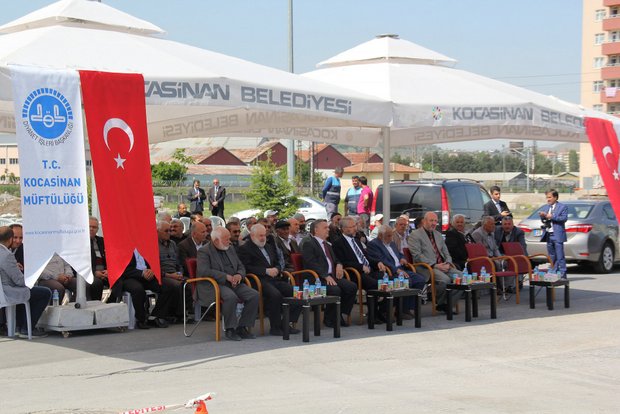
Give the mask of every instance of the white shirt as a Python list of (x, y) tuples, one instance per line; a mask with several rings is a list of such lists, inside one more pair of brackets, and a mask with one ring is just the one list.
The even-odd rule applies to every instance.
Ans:
[(311, 236), (316, 239), (319, 244), (328, 263), (328, 271), (327, 273), (331, 275), (334, 274), (333, 264), (332, 262), (333, 258), (330, 260), (325, 251), (326, 247), (323, 245), (327, 242), (315, 236)]
[(394, 260), (394, 264), (396, 268), (397, 267), (400, 265), (400, 260), (399, 262), (398, 257), (393, 250), (390, 244), (385, 244), (384, 242), (384, 245)]

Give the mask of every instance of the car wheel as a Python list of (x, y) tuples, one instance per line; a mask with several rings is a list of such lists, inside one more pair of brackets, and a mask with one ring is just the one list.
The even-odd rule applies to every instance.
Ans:
[(608, 273), (612, 270), (614, 263), (614, 247), (610, 242), (606, 242), (603, 247), (598, 261), (595, 265), (595, 271), (599, 273)]

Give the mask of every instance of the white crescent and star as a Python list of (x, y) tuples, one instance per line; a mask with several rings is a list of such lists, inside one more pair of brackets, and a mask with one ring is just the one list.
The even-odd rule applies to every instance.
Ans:
[[(123, 120), (119, 118), (111, 118), (106, 121), (103, 130), (103, 136), (106, 147), (110, 150), (108, 142), (108, 134), (112, 129), (117, 128), (122, 130), (127, 136), (129, 140), (130, 145), (128, 153), (132, 150), (134, 143), (134, 135), (132, 130), (127, 123)], [(124, 163), (126, 160), (121, 157), (119, 152), (117, 157), (113, 159), (117, 162), (117, 168), (124, 168)]]
[(620, 159), (618, 162), (618, 166), (614, 169), (615, 168), (611, 165), (610, 165), (607, 159), (607, 155), (612, 154), (613, 156), (613, 151), (611, 147), (609, 146), (605, 146), (602, 151), (602, 155), (610, 169), (612, 169), (612, 174), (614, 178), (614, 180), (619, 181), (620, 181), (620, 173), (619, 175), (618, 171), (620, 168)]

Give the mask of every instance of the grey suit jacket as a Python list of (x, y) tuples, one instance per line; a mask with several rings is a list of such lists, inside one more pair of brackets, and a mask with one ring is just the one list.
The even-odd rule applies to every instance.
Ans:
[[(17, 262), (12, 252), (3, 245), (0, 245), (0, 277), (3, 291), (8, 304), (22, 303), (30, 299), (30, 289), (25, 285), (24, 276), (17, 266)], [(3, 303), (3, 298), (0, 297), (0, 303)]]
[[(414, 262), (421, 262), (426, 263), (432, 266), (436, 264), (436, 255), (431, 242), (424, 228), (420, 228), (411, 232), (407, 240), (410, 251)], [(452, 263), (452, 259), (442, 236), (440, 232), (433, 229), (433, 233), (436, 245), (445, 262)]]
[[(197, 277), (211, 277), (215, 279), (220, 286), (227, 286), (231, 289), (231, 284), (226, 280), (227, 273), (218, 252), (213, 243), (209, 243), (198, 250), (197, 255)], [(214, 299), (214, 289), (210, 282), (198, 282), (196, 291), (197, 297), (202, 306), (208, 306)], [(244, 279), (246, 274), (245, 268), (239, 259), (234, 248), (232, 246), (225, 252), (236, 271), (233, 274), (239, 273)]]

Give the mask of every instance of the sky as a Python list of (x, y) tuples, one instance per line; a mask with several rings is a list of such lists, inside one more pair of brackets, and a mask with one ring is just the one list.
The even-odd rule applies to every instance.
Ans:
[[(390, 33), (458, 60), (457, 68), (469, 71), (573, 102), (579, 102), (582, 0), (293, 0), (294, 30), (294, 67), (296, 74), (312, 71), (317, 63), (371, 39), (380, 34)], [(158, 25), (167, 32), (165, 38), (185, 43), (284, 70), (289, 69), (289, 0), (101, 0), (106, 4)], [(1, 25), (53, 2), (49, 0), (4, 0)], [(474, 149), (472, 143), (460, 143), (449, 146), (453, 148)], [(487, 141), (487, 148), (497, 148), (498, 142)]]

